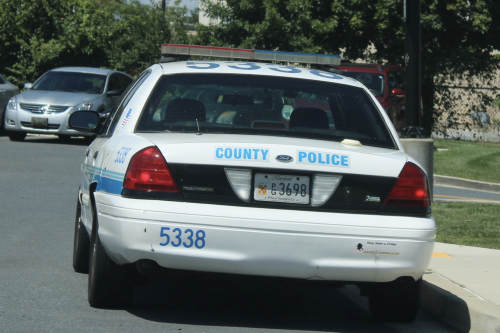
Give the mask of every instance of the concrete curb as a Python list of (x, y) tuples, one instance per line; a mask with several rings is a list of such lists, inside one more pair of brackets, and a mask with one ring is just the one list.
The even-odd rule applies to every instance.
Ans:
[(456, 177), (452, 177), (439, 175), (434, 174), (434, 185), (441, 185), (448, 186), (465, 188), (475, 190), (479, 190), (500, 193), (500, 184), (483, 182), (465, 179)]
[(473, 293), (436, 273), (431, 271), (427, 271), (423, 278), (424, 280), (422, 291), (421, 306), (429, 311), (432, 315), (461, 332), (485, 333), (500, 332), (500, 306), (484, 300)]

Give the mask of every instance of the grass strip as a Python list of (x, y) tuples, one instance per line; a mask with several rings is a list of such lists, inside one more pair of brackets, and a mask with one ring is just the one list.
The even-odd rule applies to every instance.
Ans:
[(500, 183), (500, 144), (496, 143), (488, 143), (439, 139), (434, 139), (434, 146), (439, 149), (449, 149), (447, 150), (435, 151), (434, 156), (434, 174), (463, 178), (480, 181), (496, 183)]
[(494, 249), (500, 249), (500, 204), (494, 204), (473, 203), (451, 202), (434, 202), (432, 206), (433, 215), (436, 221), (437, 227), (437, 241), (450, 244), (463, 245)]

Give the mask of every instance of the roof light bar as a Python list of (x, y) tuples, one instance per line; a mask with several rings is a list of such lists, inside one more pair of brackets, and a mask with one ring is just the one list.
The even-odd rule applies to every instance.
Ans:
[(339, 65), (341, 60), (341, 56), (289, 52), (243, 49), (186, 45), (174, 44), (161, 44), (161, 53), (164, 55), (204, 56), (252, 60), (271, 61), (277, 61), (295, 63), (319, 64), (328, 65)]

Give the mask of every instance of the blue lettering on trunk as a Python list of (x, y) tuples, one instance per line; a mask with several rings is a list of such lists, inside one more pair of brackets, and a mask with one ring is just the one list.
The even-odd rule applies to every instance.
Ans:
[(323, 166), (331, 167), (339, 167), (350, 168), (350, 156), (341, 154), (331, 154), (323, 152), (318, 152), (297, 150), (297, 163), (303, 164)]
[(269, 149), (255, 148), (249, 148), (229, 147), (216, 147), (214, 152), (216, 160), (228, 160), (239, 161), (243, 160), (247, 161), (264, 162), (269, 162)]

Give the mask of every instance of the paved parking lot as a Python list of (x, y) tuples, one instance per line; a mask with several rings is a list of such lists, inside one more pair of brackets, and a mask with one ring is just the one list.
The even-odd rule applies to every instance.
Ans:
[(86, 149), (84, 139), (74, 139), (65, 145), (55, 137), (29, 135), (25, 142), (11, 142), (5, 137), (0, 137), (0, 300), (0, 327), (3, 332), (246, 332), (453, 332), (435, 321), (423, 310), (414, 323), (393, 325), (372, 322), (368, 315), (366, 298), (359, 296), (355, 287), (336, 288), (294, 283), (260, 283), (236, 280), (231, 277), (196, 276), (179, 274), (160, 276), (137, 288), (132, 308), (125, 310), (101, 310), (90, 308), (87, 302), (87, 276), (72, 272), (73, 220), (80, 174), (80, 165)]

